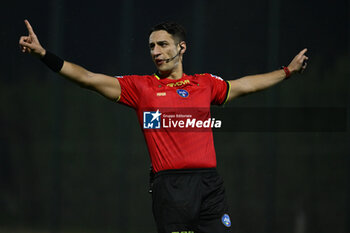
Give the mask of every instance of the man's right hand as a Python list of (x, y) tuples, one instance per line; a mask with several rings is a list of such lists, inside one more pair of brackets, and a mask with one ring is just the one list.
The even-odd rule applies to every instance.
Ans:
[(42, 57), (45, 55), (46, 51), (41, 45), (28, 20), (24, 20), (26, 26), (28, 31), (28, 36), (21, 36), (19, 42), (20, 47), (22, 52), (25, 53), (29, 53), (36, 56), (41, 57)]
[[(117, 101), (121, 93), (121, 88), (119, 82), (117, 78), (101, 74), (91, 72), (80, 66), (66, 61), (64, 61), (62, 68), (59, 72), (59, 74), (76, 83), (85, 88), (93, 90), (99, 93), (105, 97), (113, 101)], [(36, 56), (41, 58), (46, 54), (46, 50), (40, 45), (39, 41), (32, 28), (28, 20), (24, 20), (25, 24), (28, 30), (28, 36), (21, 36), (19, 43), (22, 53), (29, 53)]]

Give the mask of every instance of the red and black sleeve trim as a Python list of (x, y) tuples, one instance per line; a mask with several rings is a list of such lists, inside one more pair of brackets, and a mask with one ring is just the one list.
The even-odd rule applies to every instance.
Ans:
[(231, 88), (231, 84), (227, 81), (225, 80), (227, 86), (226, 90), (226, 94), (224, 99), (222, 103), (219, 105), (223, 105), (228, 101), (229, 95)]

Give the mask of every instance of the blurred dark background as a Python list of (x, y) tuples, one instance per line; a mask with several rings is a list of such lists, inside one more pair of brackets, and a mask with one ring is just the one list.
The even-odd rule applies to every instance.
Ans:
[[(148, 52), (148, 31), (151, 26), (165, 20), (174, 20), (186, 26), (188, 37), (184, 64), (186, 73), (213, 73), (228, 80), (251, 74), (267, 72), (288, 64), (301, 49), (308, 48), (309, 66), (304, 75), (298, 75), (266, 91), (237, 99), (225, 108), (260, 107), (298, 107), (350, 108), (349, 56), (350, 46), (350, 0), (322, 1), (249, 0), (245, 1), (204, 0), (154, 1), (129, 0), (111, 1), (97, 1), (39, 0), (35, 1), (7, 1), (1, 4), (2, 14), (1, 18), (0, 109), (0, 232), (72, 232), (88, 232), (149, 233), (156, 232), (151, 210), (151, 196), (147, 193), (149, 160), (142, 133), (133, 110), (108, 101), (94, 93), (76, 86), (53, 73), (38, 60), (19, 51), (18, 42), (20, 36), (27, 34), (23, 20), (28, 18), (42, 45), (65, 59), (81, 65), (92, 71), (113, 75), (134, 74), (149, 74), (155, 71)], [(231, 211), (234, 232), (277, 233), (350, 232), (350, 134), (347, 127), (344, 131), (327, 132), (323, 131), (275, 132), (262, 131), (252, 132), (225, 131), (215, 133), (218, 169), (224, 178)]]

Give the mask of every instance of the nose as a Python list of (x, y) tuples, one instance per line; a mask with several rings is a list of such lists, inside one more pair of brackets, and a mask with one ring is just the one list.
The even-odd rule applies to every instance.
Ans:
[(157, 57), (161, 54), (161, 50), (159, 46), (155, 45), (153, 49), (151, 49), (151, 52), (152, 56), (156, 58)]

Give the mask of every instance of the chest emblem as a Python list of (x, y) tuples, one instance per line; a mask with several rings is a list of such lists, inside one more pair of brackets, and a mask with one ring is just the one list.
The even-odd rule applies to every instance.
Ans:
[(183, 89), (179, 89), (176, 91), (178, 95), (184, 98), (188, 97), (189, 95), (188, 91), (187, 91)]

